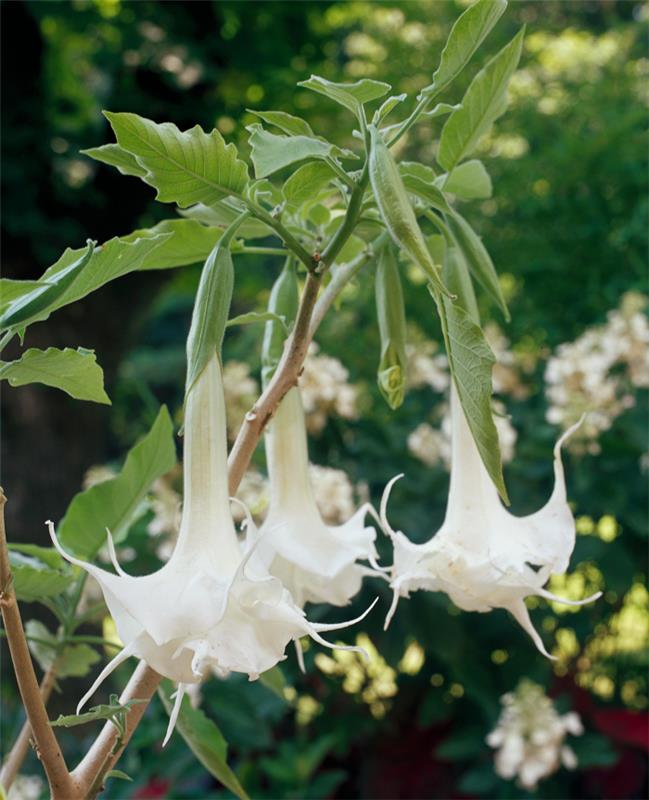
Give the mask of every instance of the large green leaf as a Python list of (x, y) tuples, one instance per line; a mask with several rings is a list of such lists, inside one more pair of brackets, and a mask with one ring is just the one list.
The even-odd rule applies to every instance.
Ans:
[(105, 164), (116, 167), (122, 175), (132, 176), (143, 178), (147, 175), (147, 170), (139, 163), (134, 155), (122, 148), (119, 144), (111, 143), (99, 147), (82, 150), (81, 153)]
[(353, 83), (336, 83), (312, 74), (309, 79), (298, 83), (298, 85), (323, 95), (345, 107), (357, 116), (359, 120), (363, 118), (363, 106), (367, 103), (385, 96), (392, 87), (386, 83), (366, 78), (361, 79)]
[(505, 503), (509, 501), (504, 481), (498, 436), (492, 414), (491, 403), (492, 388), (491, 375), (495, 358), (483, 335), (481, 328), (472, 321), (466, 311), (457, 303), (447, 297), (436, 297), (451, 372), (466, 419), (485, 467)]
[(507, 6), (507, 0), (478, 0), (463, 13), (454, 24), (446, 44), (442, 52), (439, 65), (433, 76), (433, 83), (423, 89), (421, 95), (436, 95), (445, 89), (463, 69), (495, 25)]
[(184, 208), (197, 203), (210, 204), (230, 194), (241, 194), (248, 182), (248, 172), (245, 163), (239, 159), (234, 143), (227, 144), (217, 129), (207, 134), (198, 125), (183, 133), (172, 123), (159, 124), (135, 114), (104, 112), (114, 131), (120, 147), (135, 156), (139, 164), (146, 170), (145, 181), (157, 190), (156, 198), (162, 202), (174, 202)]
[(13, 586), (18, 600), (27, 602), (31, 602), (59, 595), (73, 582), (74, 576), (72, 572), (56, 551), (51, 551), (59, 558), (58, 567), (43, 560), (35, 554), (26, 553), (11, 547), (10, 552), (10, 561), (13, 579)]
[(43, 289), (43, 285), (36, 280), (23, 280), (7, 279), (0, 279), (0, 315), (4, 316), (5, 312), (10, 304), (12, 304), (15, 300), (24, 296), (36, 290)]
[(255, 168), (255, 174), (257, 178), (264, 178), (291, 164), (307, 160), (319, 159), (320, 160), (334, 156), (355, 157), (350, 151), (344, 151), (332, 144), (317, 138), (300, 135), (292, 136), (276, 135), (267, 131), (260, 125), (256, 123), (247, 127), (251, 134), (249, 140), (252, 149), (251, 158)]
[[(47, 269), (38, 282), (38, 288), (34, 289), (32, 281), (25, 282), (25, 291), (18, 296), (5, 313), (13, 315), (16, 304), (20, 303), (22, 308), (29, 307), (36, 310), (19, 324), (24, 325), (46, 319), (54, 311), (84, 297), (109, 282), (140, 268), (142, 264), (171, 234), (164, 233), (130, 241), (116, 237), (91, 251), (88, 258), (88, 249), (66, 249), (57, 262)], [(65, 289), (53, 295), (48, 292), (54, 286), (60, 287), (65, 284)], [(65, 281), (73, 270), (78, 270), (74, 280), (69, 284)], [(18, 288), (13, 281), (11, 288), (15, 298)], [(35, 296), (38, 300), (37, 309), (30, 304)], [(48, 302), (42, 303), (44, 297)]]
[(0, 362), (0, 379), (8, 380), (10, 385), (15, 387), (33, 383), (40, 383), (60, 389), (76, 399), (106, 404), (111, 402), (104, 389), (103, 371), (96, 361), (94, 351), (81, 348), (74, 350), (70, 348), (60, 349), (51, 347), (44, 351), (33, 348), (24, 352), (19, 359), (11, 362)]
[(458, 212), (454, 212), (446, 217), (446, 221), (455, 241), (462, 252), (472, 273), (485, 290), (501, 309), (506, 319), (510, 319), (508, 308), (502, 292), (497, 273), (490, 257), (480, 238), (473, 230), (467, 221)]
[(128, 241), (140, 238), (153, 238), (161, 234), (168, 234), (163, 244), (143, 260), (139, 268), (141, 270), (166, 269), (199, 263), (205, 260), (223, 233), (222, 228), (208, 227), (192, 219), (174, 219), (162, 221), (152, 228), (136, 230), (124, 239)]
[[(176, 729), (200, 762), (208, 771), (212, 775), (241, 800), (248, 800), (248, 796), (239, 781), (236, 775), (227, 764), (227, 757), (228, 745), (217, 725), (211, 720), (199, 709), (192, 709), (188, 696), (184, 696), (176, 724)], [(171, 713), (173, 702), (171, 695), (174, 690), (174, 685), (167, 679), (163, 679), (157, 692), (167, 712)]]
[(150, 431), (129, 451), (122, 469), (118, 475), (77, 494), (73, 499), (59, 525), (58, 534), (62, 546), (79, 557), (89, 559), (93, 557), (106, 540), (106, 527), (110, 530), (116, 540), (124, 537), (152, 482), (173, 468), (176, 462), (176, 454), (172, 422), (166, 407), (162, 406), (157, 418)]
[(30, 651), (43, 671), (47, 671), (53, 664), (56, 658), (56, 677), (60, 679), (71, 677), (84, 677), (90, 670), (93, 664), (100, 660), (100, 655), (95, 649), (86, 644), (65, 645), (61, 650), (61, 644), (55, 635), (50, 632), (42, 622), (31, 619), (24, 625)]
[(480, 160), (472, 159), (458, 166), (449, 174), (444, 174), (435, 179), (435, 185), (455, 195), (461, 200), (484, 199), (491, 197), (492, 193), (492, 184), (491, 179), (484, 165)]
[(404, 174), (403, 181), (405, 187), (408, 192), (415, 195), (425, 201), (426, 204), (446, 213), (451, 213), (452, 211), (442, 191), (435, 185), (413, 174)]
[(524, 32), (523, 27), (516, 36), (476, 75), (465, 94), (460, 108), (456, 109), (447, 120), (442, 131), (437, 160), (449, 173), (461, 161), (473, 152), (479, 141), (495, 121), (506, 109), (508, 83), (518, 64), (521, 54)]

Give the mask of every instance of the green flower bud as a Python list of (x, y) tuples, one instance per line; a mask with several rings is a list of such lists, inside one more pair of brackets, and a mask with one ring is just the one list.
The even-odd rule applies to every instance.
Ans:
[(282, 355), (288, 328), (292, 325), (297, 315), (298, 307), (298, 285), (294, 258), (288, 257), (282, 271), (273, 285), (268, 302), (268, 311), (284, 319), (284, 325), (279, 321), (274, 319), (267, 322), (265, 326), (262, 348), (262, 382), (265, 387), (273, 375)]
[(418, 223), (398, 168), (379, 130), (371, 124), (368, 128), (370, 133), (371, 143), (369, 162), (369, 170), (370, 180), (379, 211), (384, 222), (393, 239), (424, 271), (436, 290), (452, 297), (442, 282), (438, 266), (433, 261)]
[(236, 231), (247, 215), (247, 212), (238, 217), (226, 230), (218, 241), (206, 260), (201, 276), (194, 305), (191, 324), (186, 346), (187, 358), (186, 394), (190, 391), (196, 380), (216, 351), (220, 355), (226, 325), (228, 320), (234, 281), (234, 270), (230, 247)]
[(375, 283), (376, 304), (381, 344), (381, 357), (378, 369), (377, 380), (380, 391), (390, 408), (397, 409), (403, 402), (405, 394), (407, 359), (405, 350), (406, 332), (406, 322), (403, 295), (395, 251), (392, 246), (386, 246), (380, 251)]

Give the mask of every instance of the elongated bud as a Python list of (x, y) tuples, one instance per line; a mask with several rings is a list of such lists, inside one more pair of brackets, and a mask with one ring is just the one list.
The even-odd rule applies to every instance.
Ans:
[(228, 318), (232, 295), (234, 279), (234, 270), (230, 247), (232, 240), (237, 229), (246, 216), (247, 212), (238, 217), (225, 231), (207, 258), (201, 276), (194, 305), (190, 330), (187, 340), (187, 371), (185, 392), (189, 392), (198, 377), (216, 351), (220, 354), (225, 328)]
[(410, 257), (422, 268), (437, 291), (452, 297), (442, 282), (439, 271), (428, 250), (405, 187), (397, 166), (379, 130), (371, 124), (368, 128), (370, 133), (371, 145), (369, 164), (370, 180), (380, 214), (395, 243), (404, 248)]
[(8, 329), (26, 325), (39, 319), (45, 319), (49, 315), (48, 308), (67, 291), (87, 265), (94, 252), (96, 242), (88, 240), (86, 250), (73, 262), (50, 277), (40, 286), (13, 301), (0, 318), (0, 329)]
[(380, 391), (390, 408), (397, 409), (403, 402), (405, 394), (407, 359), (405, 350), (406, 332), (406, 322), (403, 295), (396, 255), (393, 246), (386, 246), (380, 251), (375, 283), (376, 304), (381, 344), (381, 357), (378, 370), (377, 379)]
[(284, 319), (284, 325), (278, 320), (270, 320), (265, 325), (262, 349), (262, 382), (264, 387), (273, 375), (282, 355), (287, 332), (297, 316), (299, 298), (297, 278), (294, 259), (290, 256), (286, 261), (282, 271), (273, 285), (268, 302), (268, 311)]

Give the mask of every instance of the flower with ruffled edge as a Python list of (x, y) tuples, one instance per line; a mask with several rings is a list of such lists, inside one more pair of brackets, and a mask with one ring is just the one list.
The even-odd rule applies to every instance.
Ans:
[(581, 605), (597, 599), (601, 592), (580, 601), (570, 601), (556, 596), (543, 588), (551, 574), (566, 572), (575, 542), (575, 523), (567, 501), (561, 447), (577, 426), (565, 432), (554, 447), (555, 486), (550, 499), (539, 511), (524, 517), (516, 517), (505, 509), (483, 464), (465, 418), (455, 387), (451, 391), (452, 447), (450, 487), (445, 520), (433, 538), (424, 544), (414, 544), (401, 532), (394, 531), (386, 519), (386, 508), (390, 489), (396, 478), (387, 485), (381, 505), (381, 519), (394, 544), (394, 562), (391, 572), (392, 604), (386, 619), (386, 629), (395, 611), (399, 597), (408, 597), (411, 590), (445, 591), (460, 610), (486, 612), (496, 607), (508, 610), (531, 637), (541, 653), (551, 658), (532, 624), (524, 601), (526, 596), (534, 595), (570, 605)]
[[(346, 523), (336, 526), (325, 524), (318, 509), (310, 480), (305, 419), (299, 388), (294, 387), (284, 397), (265, 436), (266, 451), (270, 482), (270, 508), (261, 529), (261, 541), (258, 553), (268, 566), (269, 571), (281, 580), (301, 608), (307, 602), (323, 602), (338, 606), (346, 605), (357, 594), (366, 575), (383, 576), (376, 562), (375, 529), (365, 525), (365, 517), (373, 510), (369, 504), (362, 505)], [(368, 561), (371, 567), (357, 562)]]
[(162, 675), (176, 682), (178, 687), (164, 744), (168, 741), (176, 721), (186, 686), (200, 682), (210, 669), (223, 677), (230, 672), (247, 673), (252, 680), (284, 659), (286, 644), (304, 635), (333, 648), (319, 633), (344, 627), (364, 618), (340, 624), (311, 624), (278, 578), (269, 575), (257, 553), (260, 536), (249, 519), (244, 546), (238, 542), (231, 514), (227, 483), (225, 406), (220, 362), (216, 354), (208, 363), (187, 395), (184, 440), (184, 501), (179, 536), (172, 557), (158, 572), (141, 577), (131, 577), (120, 568), (110, 534), (107, 547), (117, 575), (68, 555), (58, 542), (52, 522), (47, 522), (55, 546), (64, 558), (85, 570), (98, 581), (125, 648), (105, 667), (79, 704), (77, 713), (106, 677), (131, 655), (141, 659)]

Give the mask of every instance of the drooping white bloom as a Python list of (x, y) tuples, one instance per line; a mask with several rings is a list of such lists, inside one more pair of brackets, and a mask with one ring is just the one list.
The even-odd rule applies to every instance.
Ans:
[(566, 734), (582, 735), (583, 728), (579, 715), (574, 712), (559, 715), (542, 687), (528, 680), (522, 680), (514, 693), (507, 693), (500, 698), (503, 709), (496, 727), (486, 738), (487, 744), (496, 749), (495, 762), (496, 772), (505, 779), (518, 778), (521, 785), (528, 790), (534, 790), (540, 780), (554, 773), (562, 765), (573, 770), (577, 765), (577, 759), (572, 749), (564, 743)]
[(108, 664), (79, 704), (79, 709), (116, 666), (131, 656), (139, 657), (161, 674), (179, 684), (165, 743), (174, 727), (186, 685), (200, 682), (209, 670), (223, 676), (231, 671), (247, 673), (252, 680), (284, 658), (287, 643), (306, 634), (326, 645), (317, 631), (332, 630), (343, 625), (310, 624), (281, 581), (269, 574), (256, 553), (259, 533), (249, 519), (243, 548), (237, 538), (231, 514), (227, 483), (225, 406), (220, 362), (215, 354), (188, 392), (185, 413), (184, 456), (184, 503), (179, 535), (172, 557), (158, 572), (142, 577), (128, 576), (118, 565), (110, 534), (107, 545), (117, 575), (68, 555), (59, 544), (52, 523), (48, 523), (55, 546), (68, 561), (83, 568), (98, 581), (125, 648)]
[(272, 574), (280, 578), (300, 607), (307, 602), (325, 602), (339, 606), (345, 605), (359, 591), (364, 575), (375, 574), (375, 570), (356, 562), (367, 561), (375, 565), (376, 553), (374, 542), (376, 535), (374, 528), (365, 525), (365, 519), (370, 507), (367, 503), (361, 506), (346, 523), (337, 526), (325, 524), (318, 509), (310, 479), (305, 421), (299, 389), (295, 386), (283, 399), (266, 434), (266, 450), (271, 490), (268, 514), (261, 528), (259, 552)]
[(573, 429), (568, 430), (556, 444), (554, 452), (555, 487), (549, 501), (536, 513), (523, 517), (515, 517), (502, 506), (496, 490), (482, 462), (465, 418), (456, 390), (451, 389), (452, 447), (450, 487), (445, 520), (436, 535), (425, 544), (414, 544), (401, 532), (392, 531), (386, 518), (387, 493), (395, 479), (388, 486), (381, 505), (382, 520), (394, 543), (394, 562), (391, 575), (391, 585), (394, 595), (386, 626), (392, 617), (400, 596), (408, 597), (411, 591), (422, 589), (446, 592), (456, 605), (463, 610), (485, 612), (497, 607), (507, 609), (530, 635), (541, 652), (548, 656), (540, 636), (533, 627), (524, 600), (530, 594), (574, 605), (590, 602), (598, 597), (601, 592), (581, 601), (562, 600), (543, 588), (551, 573), (565, 573), (575, 542), (575, 525), (566, 497), (565, 481), (560, 452), (561, 444)]

